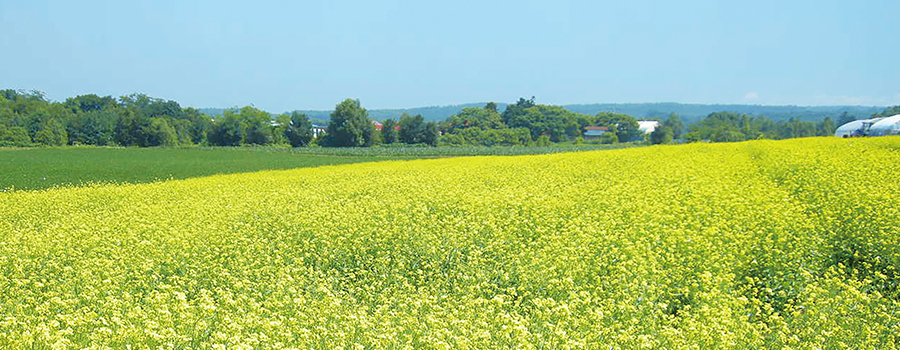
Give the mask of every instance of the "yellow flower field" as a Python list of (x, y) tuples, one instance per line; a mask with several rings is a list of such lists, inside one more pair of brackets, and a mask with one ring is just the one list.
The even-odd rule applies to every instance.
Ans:
[(474, 349), (502, 347), (532, 349), (821, 348), (895, 349), (900, 341), (900, 138), (847, 139), (825, 138), (655, 147), (552, 155), (398, 161), (228, 175), (148, 184), (53, 189), (44, 191), (0, 193), (0, 349), (98, 349), (117, 348), (146, 349)]

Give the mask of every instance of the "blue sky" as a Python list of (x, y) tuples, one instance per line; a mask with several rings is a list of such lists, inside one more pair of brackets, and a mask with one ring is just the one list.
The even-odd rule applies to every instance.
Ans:
[(540, 104), (645, 102), (738, 103), (773, 105), (900, 105), (900, 27), (895, 15), (900, 12), (900, 1), (492, 1), (187, 1), (0, 1), (0, 87), (43, 91), (54, 101), (85, 93), (116, 96), (136, 92), (178, 101), (186, 107), (227, 107), (251, 104), (272, 112), (300, 109), (329, 109), (345, 98), (358, 98), (366, 108), (399, 108), (487, 101), (510, 102), (533, 95)]

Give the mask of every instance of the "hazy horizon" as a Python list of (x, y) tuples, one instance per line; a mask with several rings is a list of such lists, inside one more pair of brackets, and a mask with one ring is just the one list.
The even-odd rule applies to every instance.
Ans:
[(450, 106), (485, 101), (512, 103), (519, 98), (535, 96), (538, 103), (558, 105), (616, 103), (744, 104), (766, 106), (900, 106), (900, 70), (893, 61), (900, 51), (893, 43), (900, 32), (892, 18), (900, 3), (892, 1), (821, 1), (722, 3), (715, 1), (664, 2), (526, 1), (427, 3), (408, 1), (336, 1), (325, 3), (267, 1), (251, 4), (229, 1), (127, 3), (111, 1), (46, 1), (0, 3), (0, 64), (5, 68), (0, 87), (43, 91), (51, 101), (88, 93), (117, 96), (138, 92), (198, 108), (226, 108), (251, 104), (266, 111), (329, 110), (345, 98), (358, 98), (367, 109), (404, 109), (428, 106)]

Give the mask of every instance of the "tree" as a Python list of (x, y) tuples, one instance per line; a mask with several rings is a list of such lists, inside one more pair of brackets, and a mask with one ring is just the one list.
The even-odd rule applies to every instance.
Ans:
[(558, 142), (567, 141), (576, 137), (581, 136), (581, 129), (579, 120), (583, 119), (583, 115), (577, 114), (558, 106), (540, 105), (535, 105), (511, 116), (505, 123), (507, 127), (514, 128), (528, 128), (531, 134), (532, 140), (535, 140), (542, 135), (547, 135), (552, 142)]
[(209, 136), (209, 142), (214, 145), (223, 146), (239, 146), (244, 138), (244, 134), (246, 126), (243, 124), (238, 115), (229, 110), (226, 110), (221, 117), (218, 118), (214, 124), (212, 132)]
[(673, 138), (674, 131), (668, 126), (658, 126), (651, 134), (651, 140), (652, 144), (664, 144), (672, 142)]
[(533, 96), (527, 100), (523, 98), (520, 98), (517, 103), (512, 105), (508, 105), (504, 111), (501, 117), (502, 122), (507, 125), (512, 127), (512, 123), (509, 121), (518, 116), (521, 116), (527, 114), (526, 110), (530, 108), (535, 106), (535, 97)]
[(685, 125), (680, 119), (678, 113), (671, 113), (667, 118), (662, 124), (662, 126), (667, 127), (671, 130), (671, 135), (673, 139), (679, 139), (683, 133), (685, 129)]
[(60, 146), (68, 144), (68, 135), (65, 128), (57, 119), (50, 119), (44, 123), (41, 129), (35, 135), (35, 142), (46, 145), (55, 146)]
[(452, 129), (460, 129), (472, 127), (477, 127), (483, 129), (499, 129), (506, 128), (506, 126), (503, 122), (500, 114), (487, 108), (467, 107), (461, 110), (457, 115), (450, 116), (448, 119)]
[(827, 117), (822, 121), (816, 124), (816, 128), (817, 126), (817, 131), (816, 136), (829, 136), (834, 135), (837, 127), (832, 120), (831, 117)]
[(203, 144), (208, 142), (208, 135), (212, 129), (213, 121), (211, 117), (205, 114), (201, 113), (196, 109), (190, 107), (185, 109), (184, 113), (186, 118), (190, 123), (188, 130), (192, 144)]
[(642, 135), (636, 118), (628, 115), (608, 112), (599, 112), (596, 117), (596, 124), (599, 126), (606, 126), (610, 128), (610, 130), (614, 130), (619, 142), (628, 142)]
[(425, 127), (425, 131), (424, 140), (425, 143), (431, 146), (437, 146), (438, 138), (439, 140), (440, 132), (438, 126), (436, 122), (428, 122)]
[(272, 118), (268, 113), (252, 106), (245, 106), (239, 110), (239, 117), (241, 125), (245, 127), (243, 142), (249, 144), (266, 145), (272, 143), (274, 139), (271, 126)]
[(309, 145), (313, 137), (312, 124), (306, 114), (295, 112), (290, 115), (290, 122), (285, 131), (285, 135), (292, 147), (305, 147)]
[(178, 146), (178, 138), (176, 132), (167, 121), (165, 118), (159, 117), (150, 118), (150, 124), (144, 129), (144, 133), (147, 137), (148, 142), (146, 146)]
[(399, 137), (401, 142), (409, 144), (415, 144), (425, 142), (426, 134), (426, 127), (424, 119), (421, 115), (417, 115), (414, 117), (408, 115), (407, 113), (402, 114), (399, 122), (400, 126)]
[(369, 145), (373, 140), (374, 128), (369, 120), (367, 111), (361, 107), (359, 100), (347, 99), (337, 105), (330, 119), (323, 142), (325, 146), (336, 147), (358, 147)]
[(615, 134), (614, 132), (606, 132), (601, 135), (599, 141), (602, 144), (613, 144), (618, 143), (618, 138)]
[(484, 109), (485, 111), (494, 113), (498, 113), (498, 111), (497, 106), (495, 102), (489, 102), (485, 105)]
[(839, 117), (837, 122), (837, 126), (841, 126), (845, 124), (856, 120), (856, 118), (852, 116), (846, 111), (844, 111)]
[(551, 144), (550, 137), (547, 135), (541, 135), (534, 141), (534, 145), (540, 147), (549, 147)]
[(897, 106), (889, 107), (884, 110), (881, 114), (876, 114), (872, 116), (873, 118), (886, 117), (894, 116), (895, 115), (900, 114), (900, 105)]
[(27, 129), (21, 126), (11, 126), (6, 128), (4, 130), (0, 130), (0, 144), (16, 146), (24, 146), (33, 143), (28, 133)]
[(110, 96), (100, 97), (95, 94), (89, 94), (87, 95), (82, 95), (67, 99), (64, 104), (68, 108), (73, 112), (80, 112), (101, 111), (108, 108), (113, 108), (117, 107), (117, 101)]
[[(75, 114), (68, 124), (68, 140), (73, 144), (96, 145), (109, 145), (114, 143), (116, 126), (119, 115), (112, 110), (89, 110), (91, 111)], [(139, 129), (135, 133), (140, 134)]]
[(398, 125), (394, 119), (386, 119), (382, 124), (382, 131), (381, 129), (382, 136), (382, 140), (384, 144), (391, 144), (397, 141), (398, 137), (398, 132), (395, 130)]

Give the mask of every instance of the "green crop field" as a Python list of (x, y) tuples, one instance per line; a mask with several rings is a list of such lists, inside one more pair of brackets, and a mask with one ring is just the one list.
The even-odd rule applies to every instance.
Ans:
[(219, 174), (235, 173), (351, 163), (400, 158), (391, 156), (369, 155), (327, 156), (311, 154), (294, 154), (286, 152), (268, 152), (250, 148), (134, 148), (75, 147), (63, 148), (40, 148), (0, 149), (0, 189), (32, 190), (69, 185), (79, 185), (87, 183), (139, 183), (173, 179), (181, 179)]
[(820, 138), (670, 146), (509, 157), (488, 156), (377, 162), (223, 175), (140, 184), (98, 185), (0, 193), (0, 349), (474, 349), (497, 348), (546, 349), (716, 349), (721, 348), (898, 349), (900, 338), (900, 137), (863, 139)]
[(237, 147), (153, 148), (72, 147), (54, 148), (0, 148), (0, 191), (21, 190), (36, 190), (55, 187), (96, 183), (142, 183), (173, 179), (182, 179), (220, 174), (239, 173), (266, 170), (281, 170), (294, 168), (344, 164), (373, 161), (484, 155), (520, 155), (574, 152), (636, 147), (630, 144), (611, 145), (579, 145), (544, 147), (424, 147), (407, 146), (343, 148)]
[(505, 156), (528, 155), (589, 151), (596, 150), (607, 150), (638, 147), (644, 146), (639, 143), (619, 143), (615, 144), (572, 144), (564, 145), (558, 144), (551, 146), (493, 146), (489, 147), (479, 146), (445, 147), (411, 146), (407, 145), (392, 146), (333, 148), (320, 147), (276, 148), (260, 147), (260, 149), (305, 154), (352, 156), (385, 157), (430, 158), (465, 156)]

